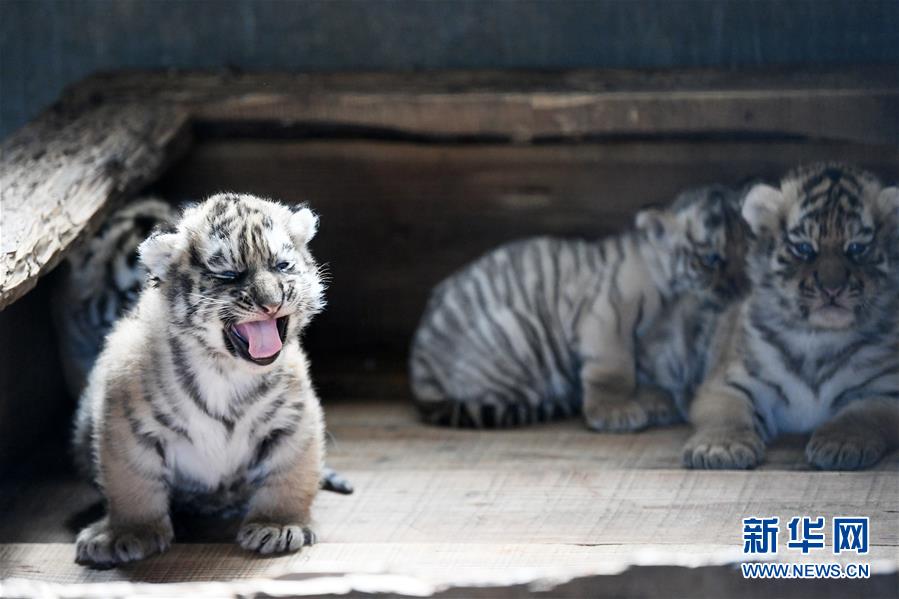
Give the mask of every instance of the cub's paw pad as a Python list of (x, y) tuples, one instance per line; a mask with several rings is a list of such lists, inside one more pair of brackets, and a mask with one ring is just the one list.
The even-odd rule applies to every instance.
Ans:
[(584, 407), (584, 416), (588, 427), (596, 431), (605, 432), (632, 432), (640, 430), (648, 426), (651, 422), (650, 415), (642, 405), (633, 399), (615, 399), (605, 398)]
[(79, 534), (76, 541), (76, 563), (91, 566), (98, 569), (112, 568), (118, 565), (143, 559), (154, 554), (164, 552), (170, 547), (173, 537), (171, 526), (168, 522), (157, 524), (132, 527), (112, 527), (104, 520), (83, 529)]
[(686, 443), (683, 452), (683, 463), (687, 468), (698, 469), (749, 469), (758, 465), (763, 460), (765, 449), (764, 442), (754, 431), (726, 429), (699, 430)]
[(242, 526), (238, 533), (237, 541), (240, 546), (245, 549), (267, 555), (277, 553), (294, 552), (300, 549), (305, 545), (313, 545), (316, 541), (316, 537), (313, 531), (307, 527), (296, 524), (284, 525), (264, 522), (250, 522)]
[(813, 434), (806, 448), (806, 456), (809, 463), (821, 469), (830, 470), (855, 470), (868, 467), (876, 463), (886, 452), (887, 446), (883, 439), (877, 435), (869, 433), (832, 430), (828, 431), (819, 431)]

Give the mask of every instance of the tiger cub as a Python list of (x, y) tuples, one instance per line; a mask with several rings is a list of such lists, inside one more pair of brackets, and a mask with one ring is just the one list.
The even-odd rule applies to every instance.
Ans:
[(135, 304), (146, 279), (147, 272), (138, 259), (138, 247), (155, 227), (170, 227), (177, 221), (178, 211), (169, 204), (157, 198), (145, 197), (129, 203), (113, 213), (94, 236), (67, 256), (54, 313), (60, 351), (60, 357), (68, 389), (72, 397), (78, 397), (84, 388), (89, 373), (101, 349), (106, 336), (117, 320)]
[[(171, 228), (179, 217), (180, 211), (164, 201), (151, 197), (135, 199), (113, 213), (96, 234), (67, 256), (54, 307), (54, 314), (62, 366), (71, 397), (79, 397), (84, 388), (87, 377), (102, 348), (103, 342), (117, 320), (133, 307), (147, 278), (147, 270), (138, 258), (138, 245), (148, 237), (153, 228)], [(324, 467), (321, 489), (351, 495), (354, 486), (334, 469)]]
[(739, 216), (740, 192), (719, 185), (685, 191), (665, 210), (646, 210), (637, 215), (635, 230), (596, 242), (540, 238), (514, 242), (494, 250), (445, 280), (434, 290), (413, 340), (410, 359), (410, 382), (417, 406), (427, 422), (451, 426), (506, 427), (568, 416), (582, 411), (588, 427), (602, 431), (630, 431), (678, 420), (681, 407), (704, 372), (706, 342), (716, 323), (715, 315), (742, 293), (745, 281), (742, 264), (743, 226)]
[(783, 432), (813, 432), (805, 451), (809, 463), (824, 469), (857, 469), (872, 465), (899, 443), (899, 187), (886, 187), (872, 174), (851, 166), (829, 163), (802, 167), (787, 173), (776, 188), (758, 184), (748, 192), (742, 212), (755, 237), (746, 254), (753, 292), (729, 309), (712, 351), (721, 357), (689, 408), (689, 418), (697, 429), (684, 448), (683, 463), (692, 468), (751, 468), (763, 460), (766, 441)]
[(318, 489), (323, 457), (323, 416), (308, 374), (307, 359), (299, 343), (299, 332), (323, 306), (323, 283), (306, 245), (316, 232), (318, 218), (306, 207), (293, 208), (247, 195), (219, 194), (185, 211), (172, 230), (156, 232), (139, 246), (140, 258), (152, 280), (141, 293), (133, 310), (116, 322), (89, 377), (76, 417), (75, 450), (90, 466), (106, 501), (107, 515), (79, 533), (76, 544), (77, 562), (103, 567), (136, 560), (166, 549), (173, 539), (169, 503), (244, 509), (246, 514), (236, 540), (243, 548), (264, 553), (294, 551), (315, 541), (310, 526), (310, 508)]

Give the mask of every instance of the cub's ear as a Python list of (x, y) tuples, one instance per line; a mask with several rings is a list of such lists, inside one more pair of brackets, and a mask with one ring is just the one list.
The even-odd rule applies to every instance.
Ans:
[(637, 213), (635, 220), (635, 225), (638, 230), (646, 233), (651, 239), (658, 240), (664, 238), (672, 224), (670, 216), (662, 210), (654, 209), (644, 209)]
[(884, 215), (891, 215), (895, 218), (899, 219), (899, 187), (886, 187), (881, 191), (878, 197), (877, 204)]
[(138, 251), (140, 259), (153, 278), (163, 280), (165, 274), (182, 250), (181, 237), (175, 232), (164, 232), (160, 231), (154, 233), (138, 246)]
[(292, 213), (289, 219), (288, 228), (296, 244), (300, 246), (306, 245), (316, 234), (318, 226), (318, 217), (308, 208), (304, 206), (298, 206), (290, 209)]
[(763, 229), (773, 227), (776, 223), (784, 198), (780, 190), (764, 184), (757, 184), (750, 189), (743, 201), (742, 210), (742, 216), (754, 234), (758, 234)]

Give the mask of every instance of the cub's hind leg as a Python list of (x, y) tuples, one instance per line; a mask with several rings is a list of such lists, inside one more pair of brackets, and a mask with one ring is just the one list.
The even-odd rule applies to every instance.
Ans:
[(138, 424), (129, 422), (119, 411), (119, 406), (112, 406), (112, 412), (98, 440), (97, 462), (96, 466), (98, 481), (106, 500), (107, 516), (80, 531), (76, 541), (76, 563), (101, 568), (106, 568), (141, 559), (168, 549), (174, 537), (169, 511), (168, 486), (165, 477), (162, 444), (140, 432)]
[(582, 368), (581, 377), (583, 388), (583, 414), (588, 427), (595, 431), (621, 433), (638, 431), (655, 424), (667, 423), (672, 418), (675, 408), (673, 403), (664, 392), (650, 388), (637, 387), (633, 364), (627, 355), (618, 357), (606, 355), (603, 360), (587, 361)]
[(583, 395), (583, 416), (588, 427), (599, 432), (632, 432), (651, 426), (656, 413), (661, 411), (657, 406), (657, 398), (646, 392), (638, 399), (635, 350), (632, 338), (627, 335), (621, 335), (619, 330), (631, 330), (636, 314), (622, 306), (616, 306), (607, 301), (594, 308), (578, 327), (578, 354), (581, 360), (580, 379)]

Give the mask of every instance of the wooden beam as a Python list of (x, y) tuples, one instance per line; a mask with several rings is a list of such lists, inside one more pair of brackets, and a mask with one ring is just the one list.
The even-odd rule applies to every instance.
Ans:
[(525, 142), (530, 141), (625, 136), (758, 135), (899, 144), (899, 77), (892, 68), (869, 68), (850, 71), (787, 70), (763, 72), (734, 72), (699, 70), (660, 72), (621, 71), (497, 72), (443, 72), (286, 75), (275, 73), (234, 74), (170, 73), (117, 74), (90, 78), (71, 92), (71, 101), (121, 101), (151, 96), (162, 102), (191, 105), (196, 119), (233, 127), (242, 123), (250, 130), (272, 123), (281, 128), (326, 127), (352, 127), (376, 132), (439, 138), (483, 138)]
[(103, 103), (83, 111), (70, 112), (63, 105), (50, 110), (0, 145), (0, 300), (0, 310), (34, 287), (39, 277), (54, 267), (74, 240), (85, 231), (93, 231), (108, 208), (153, 180), (186, 148), (188, 114), (178, 107), (154, 103)]

